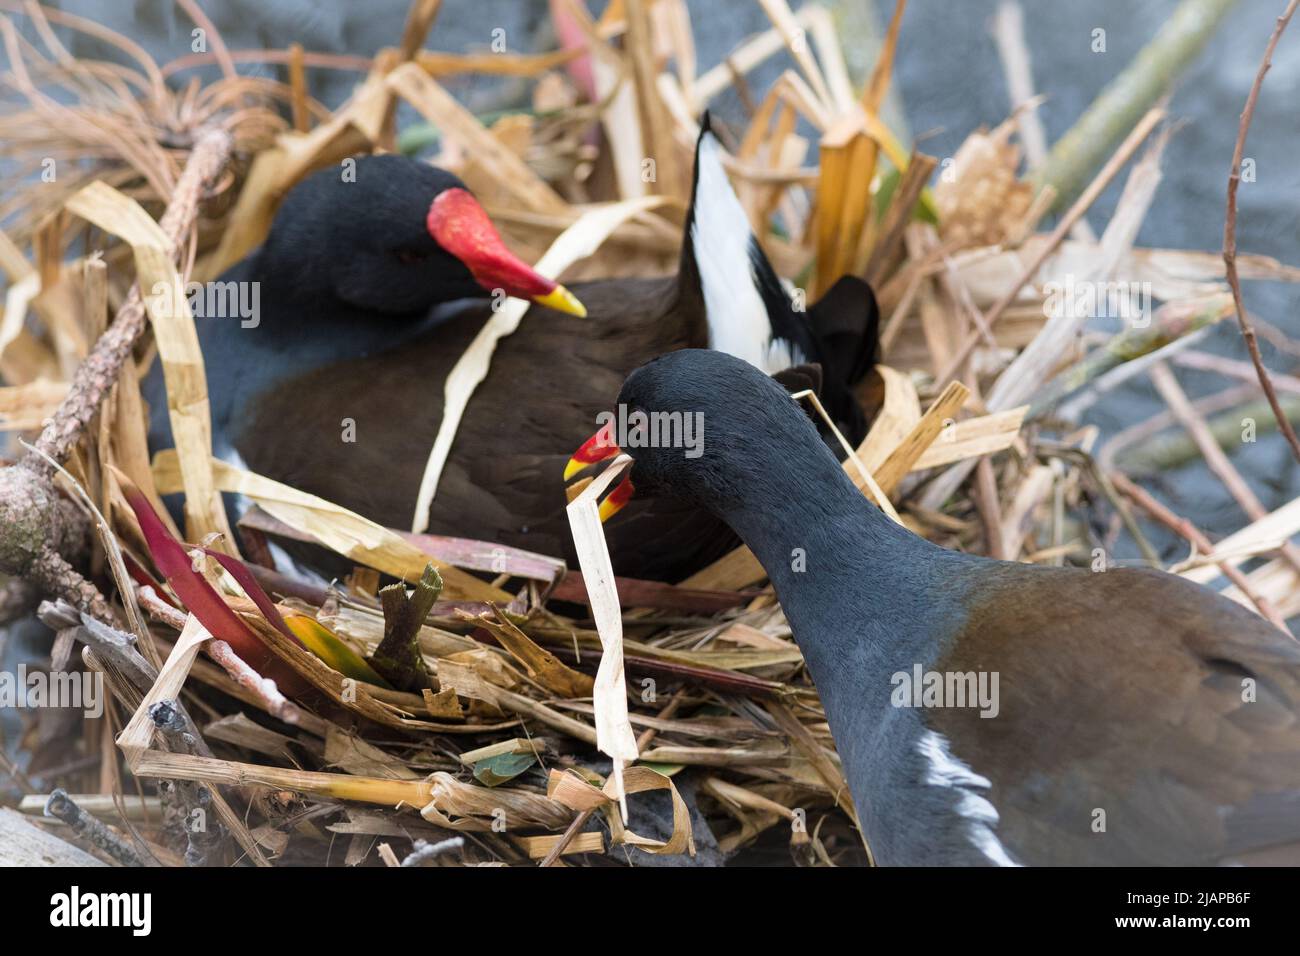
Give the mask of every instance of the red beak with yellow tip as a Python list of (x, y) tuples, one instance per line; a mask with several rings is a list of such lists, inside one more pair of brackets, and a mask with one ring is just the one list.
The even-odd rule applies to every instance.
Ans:
[(586, 317), (586, 309), (578, 299), (563, 286), (537, 272), (508, 250), (485, 210), (466, 189), (452, 188), (443, 191), (434, 199), (426, 218), (426, 227), (431, 237), (444, 249), (463, 263), (480, 286), (490, 292), (500, 289), (510, 296), (527, 299), (557, 311), (580, 317)]
[(612, 422), (604, 426), (582, 444), (567, 463), (563, 477), (566, 482), (579, 472), (591, 465), (618, 455), (620, 450), (613, 437)]
[(601, 503), (598, 510), (599, 519), (603, 523), (621, 510), (633, 496), (635, 490), (629, 476), (625, 476), (622, 480), (606, 497)]
[[(604, 426), (582, 444), (567, 463), (564, 472), (564, 480), (567, 481), (590, 465), (618, 456), (622, 451), (614, 441), (612, 423)], [(603, 523), (623, 508), (634, 495), (634, 487), (629, 476), (625, 476), (621, 482), (606, 496), (599, 506), (599, 518)]]

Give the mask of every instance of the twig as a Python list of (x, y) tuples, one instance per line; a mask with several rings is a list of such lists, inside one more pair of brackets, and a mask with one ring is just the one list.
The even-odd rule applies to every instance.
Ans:
[[(209, 657), (223, 668), (231, 679), (252, 694), (267, 713), (289, 724), (298, 724), (302, 716), (301, 710), (280, 692), (274, 681), (260, 675), (237, 655), (227, 642), (215, 638), (205, 643), (205, 649)], [(151, 617), (178, 630), (184, 630), (186, 618), (184, 614), (161, 599), (151, 586), (145, 585), (137, 588), (136, 595), (140, 605)]]
[[(213, 792), (200, 782), (189, 780), (163, 780), (159, 784), (169, 788), (180, 811), (180, 819), (187, 841), (184, 858), (187, 866), (195, 867), (209, 865), (224, 842), (224, 831), (214, 820), (210, 825), (208, 821), (213, 815)], [(155, 726), (174, 751), (192, 753), (203, 743), (201, 736), (188, 714), (177, 700), (164, 700), (151, 705), (148, 712)]]
[[(1169, 357), (1172, 364), (1203, 371), (1210, 371), (1225, 377), (1239, 379), (1254, 385), (1258, 382), (1256, 372), (1252, 364), (1196, 350), (1188, 350)], [(1293, 394), (1300, 394), (1300, 379), (1293, 375), (1281, 374), (1272, 377), (1274, 385), (1282, 392)]]
[(1150, 380), (1176, 420), (1193, 439), (1210, 470), (1223, 484), (1250, 520), (1260, 519), (1267, 511), (1237, 470), (1233, 467), (1204, 420), (1195, 413), (1185, 392), (1165, 362), (1158, 362), (1151, 368)]
[(541, 863), (539, 867), (549, 867), (554, 866), (563, 851), (591, 817), (593, 813), (593, 808), (588, 808), (583, 810), (573, 819), (564, 833), (548, 853)]
[(0, 769), (16, 783), (26, 793), (36, 792), (37, 788), (24, 771), (0, 748)]
[(1256, 315), (1250, 317), (1259, 335), (1274, 346), (1279, 351), (1295, 357), (1300, 358), (1300, 344), (1294, 341), (1281, 329)]
[(225, 641), (215, 638), (207, 642), (206, 649), (210, 658), (222, 667), (233, 680), (256, 697), (269, 714), (289, 724), (298, 724), (301, 718), (301, 711), (279, 691), (274, 681), (261, 675), (239, 657)]
[(140, 606), (153, 619), (178, 631), (183, 630), (186, 622), (186, 614), (163, 600), (157, 593), (151, 585), (142, 585), (137, 588), (136, 596)]
[(1003, 548), (997, 480), (990, 457), (986, 455), (981, 457), (976, 469), (977, 480), (974, 497), (985, 535), (987, 556), (1001, 561), (1007, 557)]
[[(105, 674), (110, 681), (114, 694), (131, 708), (136, 708), (158, 678), (158, 670), (135, 650), (133, 635), (110, 628), (66, 603), (45, 601), (38, 611), (41, 621), (55, 629), (76, 627), (76, 637), (86, 645), (87, 665)], [(185, 733), (164, 735), (166, 743), (180, 752), (204, 758), (212, 758), (212, 752), (179, 701), (172, 701), (171, 705), (178, 715), (165, 721), (164, 731), (184, 725)], [(245, 853), (261, 865), (267, 865), (260, 850), (249, 835), (239, 816), (219, 792), (209, 791), (206, 798), (219, 823), (236, 838)], [(175, 781), (168, 790), (168, 780), (163, 778), (163, 797), (174, 794), (184, 807), (205, 806), (209, 804), (179, 790), (180, 781)], [(187, 863), (203, 861), (187, 854)]]
[(60, 788), (51, 793), (45, 807), (45, 815), (58, 819), (70, 826), (77, 835), (125, 866), (138, 867), (149, 865), (135, 850), (101, 821), (81, 808)]
[(134, 636), (108, 626), (63, 600), (41, 602), (36, 615), (46, 626), (60, 633), (71, 628), (75, 637), (89, 649), (96, 651), (127, 682), (135, 693), (136, 701), (124, 694), (120, 695), (128, 706), (138, 702), (157, 678), (158, 673), (154, 665), (142, 656), (136, 648)]
[[(137, 283), (113, 322), (75, 372), (68, 393), (33, 446), (16, 466), (0, 469), (0, 572), (30, 581), (40, 592), (63, 597), (102, 620), (113, 621), (110, 606), (99, 590), (73, 567), (67, 557), (83, 551), (87, 540), (85, 519), (54, 487), (55, 466), (65, 461), (112, 387), (146, 323), (143, 300)], [(201, 198), (222, 171), (232, 148), (229, 134), (215, 130), (199, 137), (159, 225), (175, 249), (193, 226)]]
[(999, 52), (1012, 109), (1019, 110), (1023, 105), (1028, 107), (1019, 117), (1020, 139), (1024, 146), (1027, 164), (1031, 168), (1037, 168), (1045, 162), (1048, 152), (1044, 130), (1038, 114), (1033, 82), (1031, 61), (1024, 34), (1022, 6), (1015, 0), (1001, 0), (996, 11), (992, 27), (993, 36)]
[(1092, 455), (1083, 449), (1040, 440), (1038, 447), (1039, 453), (1073, 461), (1085, 470), (1114, 509), (1143, 554), (1148, 564), (1154, 567), (1162, 567), (1159, 555), (1144, 534), (1127, 506), (1121, 498), (1107, 472), (1100, 468)]
[(211, 42), (213, 55), (224, 76), (232, 79), (237, 73), (229, 52), (220, 33), (199, 6), (195, 0), (175, 0), (195, 25), (205, 33)]
[(1263, 361), (1254, 330), (1249, 321), (1243, 303), (1236, 261), (1237, 194), (1246, 139), (1264, 77), (1271, 65), (1271, 58), (1278, 42), (1296, 9), (1300, 4), (1300, 0), (1290, 0), (1283, 14), (1277, 19), (1241, 115), (1228, 182), (1223, 245), (1223, 258), (1240, 328), (1256, 370), (1260, 383), (1282, 433), (1286, 439), (1296, 460), (1300, 463), (1300, 440), (1283, 412)]
[(145, 625), (136, 602), (121, 547), (103, 514), (77, 479), (39, 447), (30, 445), (24, 441), (22, 445), (31, 453), (44, 460), (54, 471), (65, 479), (72, 493), (93, 520), (116, 584), (130, 625), (141, 647), (156, 668), (162, 664)]
[[(46, 626), (57, 630), (72, 629), (76, 638), (103, 663), (111, 666), (112, 672), (125, 683), (116, 685), (118, 697), (129, 707), (137, 707), (157, 679), (159, 671), (136, 650), (134, 635), (109, 627), (64, 601), (45, 601), (39, 606), (38, 617)], [(178, 701), (167, 701), (168, 711), (158, 711), (162, 721), (159, 728), (178, 752), (211, 757), (212, 753), (190, 716)]]
[[(57, 462), (64, 462), (116, 380), (120, 370), (145, 326), (146, 315), (139, 287), (136, 283), (113, 322), (75, 372), (66, 397), (35, 443), (36, 447)], [(224, 169), (232, 148), (232, 139), (227, 132), (213, 129), (198, 138), (168, 206), (159, 223), (174, 252), (194, 225), (202, 198)], [(49, 470), (49, 464), (30, 457), (23, 461), (43, 473)]]

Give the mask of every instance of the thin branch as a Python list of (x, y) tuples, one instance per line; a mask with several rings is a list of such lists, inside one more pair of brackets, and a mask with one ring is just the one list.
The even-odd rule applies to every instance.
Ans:
[[(206, 642), (205, 649), (208, 656), (225, 670), (228, 676), (256, 698), (262, 708), (271, 715), (289, 724), (296, 725), (302, 720), (302, 711), (282, 694), (273, 680), (261, 676), (237, 655), (227, 642), (214, 638)], [(154, 619), (178, 630), (184, 630), (186, 615), (163, 600), (150, 585), (142, 585), (135, 592), (140, 607)]]
[(44, 811), (46, 816), (60, 820), (69, 826), (79, 836), (126, 867), (143, 867), (149, 864), (135, 849), (97, 818), (82, 809), (61, 789), (56, 789), (49, 796)]
[[(1170, 369), (1162, 361), (1151, 369), (1151, 380), (1174, 416), (1196, 444), (1209, 468), (1219, 479), (1251, 521), (1261, 521), (1266, 515), (1268, 510), (1234, 466), (1204, 420), (1192, 409), (1190, 401)], [(1300, 550), (1287, 539), (1280, 546), (1281, 556), (1300, 574)]]
[(1300, 0), (1290, 0), (1283, 14), (1277, 19), (1241, 115), (1228, 182), (1223, 247), (1223, 255), (1227, 280), (1231, 289), (1239, 325), (1261, 385), (1281, 431), (1288, 443), (1296, 460), (1300, 463), (1300, 440), (1281, 408), (1275, 391), (1263, 361), (1254, 330), (1249, 321), (1243, 303), (1236, 261), (1237, 195), (1246, 137), (1251, 123), (1264, 77), (1270, 67), (1273, 53), (1282, 34), (1300, 3)]
[(583, 810), (573, 819), (564, 833), (551, 849), (539, 866), (543, 868), (555, 866), (559, 858), (575, 836), (582, 829), (593, 814), (593, 808), (588, 808)]
[[(115, 620), (106, 598), (69, 562), (86, 546), (85, 519), (54, 487), (55, 472), (71, 453), (112, 388), (146, 323), (143, 299), (137, 282), (111, 325), (77, 369), (66, 396), (35, 443), (16, 466), (0, 469), (0, 572), (29, 581), (44, 594), (61, 596), (103, 621)], [(224, 168), (233, 148), (230, 135), (222, 131), (208, 131), (199, 137), (159, 225), (175, 250), (194, 225), (200, 201)]]
[(462, 848), (464, 844), (464, 837), (453, 837), (430, 845), (426, 840), (418, 840), (414, 843), (413, 852), (403, 859), (401, 863), (401, 867), (417, 867), (422, 866), (424, 862), (451, 851)]
[(257, 698), (268, 714), (290, 725), (297, 725), (301, 720), (302, 711), (279, 691), (274, 680), (262, 676), (238, 656), (226, 641), (214, 638), (207, 642), (206, 649), (209, 657), (223, 668), (234, 681)]

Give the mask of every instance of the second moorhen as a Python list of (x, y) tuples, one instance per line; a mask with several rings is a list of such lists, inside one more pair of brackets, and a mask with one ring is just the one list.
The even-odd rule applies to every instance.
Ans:
[(722, 353), (686, 349), (654, 360), (628, 377), (617, 401), (646, 412), (701, 412), (704, 452), (693, 458), (667, 447), (628, 447), (637, 493), (674, 498), (723, 518), (755, 553), (768, 573), (822, 699), (863, 829), (878, 862), (889, 864), (1050, 865), (1206, 865), (1220, 863), (1300, 863), (1300, 645), (1266, 621), (1220, 595), (1162, 571), (1124, 568), (1096, 572), (1004, 562), (945, 550), (905, 530), (863, 497), (801, 411), (774, 380)]
[[(691, 346), (723, 348), (771, 372), (808, 362), (822, 365), (822, 398), (854, 442), (862, 437), (866, 423), (849, 387), (873, 365), (876, 344), (875, 301), (867, 284), (847, 276), (807, 312), (798, 312), (760, 249), (722, 165), (722, 148), (706, 121), (697, 146), (696, 181), (677, 275), (661, 278), (600, 280), (573, 285), (588, 314), (566, 293), (509, 254), (481, 208), (453, 175), (413, 160), (392, 156), (359, 157), (353, 182), (332, 168), (315, 174), (290, 191), (263, 246), (221, 279), (259, 284), (261, 310), (255, 322), (206, 315), (196, 319), (208, 375), (216, 453), (281, 482), (338, 503), (389, 527), (409, 528), (423, 469), (442, 417), (444, 379), (491, 313), (483, 302), (448, 304), (500, 288), (538, 303), (513, 335), (499, 342), (488, 374), (469, 402), (430, 511), (429, 532), (498, 542), (573, 560), (560, 469), (575, 444), (591, 431), (607, 397), (637, 365), (664, 352)], [(674, 503), (636, 502), (611, 542), (615, 570), (622, 575), (673, 580), (684, 576), (733, 547), (734, 537), (716, 520)], [(172, 445), (161, 377), (156, 367), (146, 382), (154, 450)]]

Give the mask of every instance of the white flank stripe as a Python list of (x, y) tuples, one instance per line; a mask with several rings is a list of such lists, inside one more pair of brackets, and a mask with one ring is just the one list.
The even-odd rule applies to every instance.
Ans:
[(930, 767), (925, 779), (926, 784), (955, 788), (959, 794), (957, 810), (967, 823), (972, 844), (993, 863), (1000, 866), (1019, 866), (1007, 853), (994, 832), (1000, 817), (993, 805), (976, 791), (989, 789), (992, 785), (988, 779), (979, 775), (951, 753), (946, 738), (932, 731), (926, 730), (920, 739), (918, 749)]

